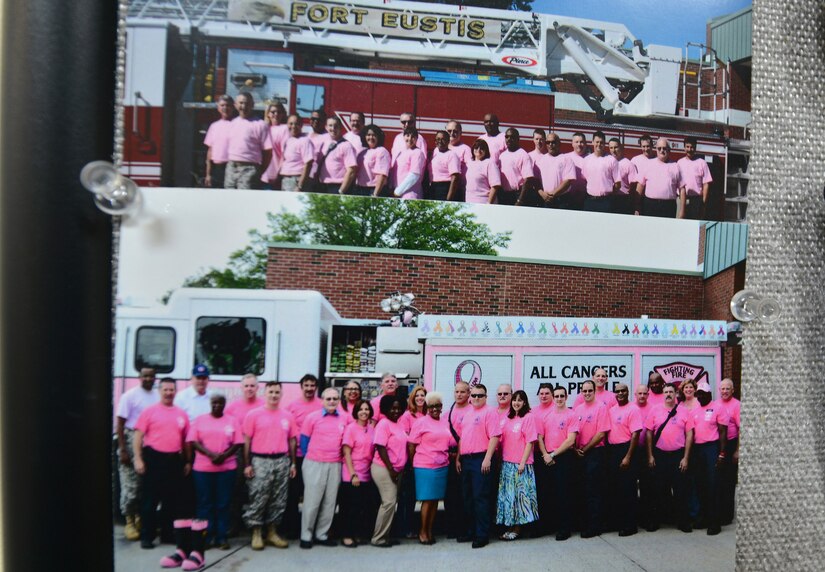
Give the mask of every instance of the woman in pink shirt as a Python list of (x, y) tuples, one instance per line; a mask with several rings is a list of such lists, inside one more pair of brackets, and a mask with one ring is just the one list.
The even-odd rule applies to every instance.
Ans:
[(361, 135), (363, 149), (358, 154), (358, 168), (355, 187), (353, 194), (363, 196), (369, 196), (380, 197), (385, 190), (392, 162), (389, 151), (384, 147), (385, 136), (380, 127), (371, 124), (364, 128)]
[(687, 411), (692, 411), (701, 405), (695, 397), (697, 387), (696, 382), (692, 379), (689, 378), (684, 380), (679, 387), (679, 407)]
[(443, 402), (441, 394), (433, 392), (426, 396), (427, 416), (416, 420), (409, 436), (408, 453), (413, 460), (415, 479), (416, 500), (422, 501), (421, 514), (421, 526), (418, 537), (421, 544), (430, 545), (436, 543), (432, 531), (439, 501), (445, 498), (449, 460), (449, 448), (456, 445), (446, 419), (442, 419)]
[(370, 475), (370, 467), (374, 453), (374, 429), (369, 422), (373, 415), (373, 409), (369, 402), (359, 400), (351, 409), (351, 414), (354, 419), (345, 429), (342, 446), (344, 458), (342, 469), (342, 482), (339, 492), (339, 521), (345, 530), (340, 543), (347, 547), (356, 547), (358, 543), (369, 537), (375, 516), (375, 488)]
[(527, 395), (523, 390), (516, 390), (513, 395), (507, 420), (502, 431), (502, 462), (497, 503), (497, 524), (509, 527), (501, 536), (501, 540), (511, 541), (519, 538), (521, 526), (538, 520), (537, 494), (533, 466), (533, 447), (537, 437), (535, 422), (533, 416), (529, 415), (530, 407)]
[(244, 440), (239, 421), (231, 416), (223, 414), (227, 399), (222, 395), (216, 394), (210, 398), (211, 412), (200, 416), (195, 419), (188, 433), (186, 440), (196, 452), (193, 473), (197, 500), (196, 517), (209, 523), (205, 541), (207, 547), (217, 545), (223, 550), (228, 550), (230, 546), (227, 540), (229, 520), (229, 507), (236, 475), (237, 463), (235, 454), (243, 444)]
[(291, 114), (287, 121), (288, 136), (283, 143), (283, 160), (280, 166), (279, 175), (281, 180), (280, 189), (291, 192), (309, 190), (310, 173), (316, 156), (314, 147), (308, 136), (304, 135), (302, 131), (302, 118), (296, 114)]
[(261, 175), (261, 180), (264, 184), (264, 189), (270, 190), (280, 188), (277, 182), (278, 175), (283, 161), (283, 146), (290, 135), (287, 123), (287, 115), (284, 106), (280, 103), (268, 104), (264, 117), (264, 120), (268, 127), (269, 135), (264, 148), (272, 151), (270, 163)]
[(342, 391), (342, 398), (339, 407), (346, 417), (353, 417), (349, 421), (351, 424), (357, 417), (357, 406), (362, 400), (362, 390), (360, 384), (354, 380), (350, 380), (345, 385)]
[(436, 147), (433, 151), (429, 166), (429, 175), (430, 183), (427, 198), (431, 200), (452, 201), (457, 199), (460, 184), (461, 170), (461, 160), (449, 147), (450, 136), (446, 131), (438, 130), (435, 136)]
[(493, 204), (497, 203), (496, 194), (501, 191), (501, 175), (500, 170), (495, 161), (491, 159), (489, 147), (486, 141), (479, 139), (472, 145), (473, 160), (467, 164), (465, 198), (465, 202), (472, 203), (482, 203)]
[(393, 159), (392, 169), (395, 171), (398, 184), (394, 191), (395, 196), (404, 199), (423, 199), (423, 178), (426, 167), (427, 159), (425, 152), (416, 146), (419, 135), (416, 127), (408, 127), (404, 132), (404, 139), (407, 147)]
[(399, 395), (385, 395), (380, 399), (379, 410), (383, 416), (376, 426), (374, 438), (375, 452), (371, 469), (371, 475), (378, 489), (381, 500), (370, 545), (378, 547), (390, 547), (397, 543), (390, 540), (389, 535), (395, 510), (401, 476), (407, 461), (407, 435), (397, 422), (406, 408), (406, 402)]

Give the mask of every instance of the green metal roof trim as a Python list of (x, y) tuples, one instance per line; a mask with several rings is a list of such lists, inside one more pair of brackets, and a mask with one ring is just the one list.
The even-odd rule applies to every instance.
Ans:
[(716, 50), (717, 54), (721, 60), (735, 62), (752, 57), (752, 7), (748, 7), (734, 13), (707, 20), (710, 30), (712, 47)]
[(404, 250), (400, 249), (330, 245), (271, 242), (267, 246), (282, 248), (352, 252), (378, 253), (398, 255), (425, 256), (486, 261), (508, 262), (590, 268), (597, 268), (613, 270), (689, 276), (702, 276), (702, 271), (688, 271), (601, 264), (593, 264), (565, 261), (559, 261), (543, 259), (521, 258), (486, 255), (478, 255), (437, 251)]
[(748, 225), (743, 223), (711, 222), (706, 223), (704, 267), (704, 278), (707, 279), (740, 262), (747, 259)]

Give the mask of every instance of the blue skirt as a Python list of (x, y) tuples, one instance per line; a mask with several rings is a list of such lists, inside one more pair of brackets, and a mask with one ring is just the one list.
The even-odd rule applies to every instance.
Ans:
[(421, 501), (440, 500), (445, 498), (447, 481), (448, 467), (447, 466), (435, 469), (421, 468), (414, 468), (416, 495), (416, 500)]
[(518, 464), (503, 461), (501, 471), (497, 502), (497, 514), (496, 523), (508, 526), (513, 526), (525, 524), (538, 520), (538, 514), (537, 495), (533, 465), (527, 464), (523, 473), (518, 475)]

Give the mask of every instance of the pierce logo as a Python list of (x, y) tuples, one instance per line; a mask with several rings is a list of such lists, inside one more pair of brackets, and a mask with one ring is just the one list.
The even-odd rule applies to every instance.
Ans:
[(531, 58), (520, 56), (506, 56), (501, 59), (506, 64), (521, 67), (530, 67), (535, 66), (539, 63), (537, 61)]

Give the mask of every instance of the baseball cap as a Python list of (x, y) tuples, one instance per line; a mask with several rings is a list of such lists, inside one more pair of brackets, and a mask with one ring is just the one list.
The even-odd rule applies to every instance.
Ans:
[(192, 375), (195, 377), (208, 377), (210, 374), (209, 368), (202, 364), (196, 364), (192, 371)]
[(698, 383), (697, 387), (697, 391), (704, 391), (710, 393), (711, 393), (711, 388), (708, 382), (702, 382)]

